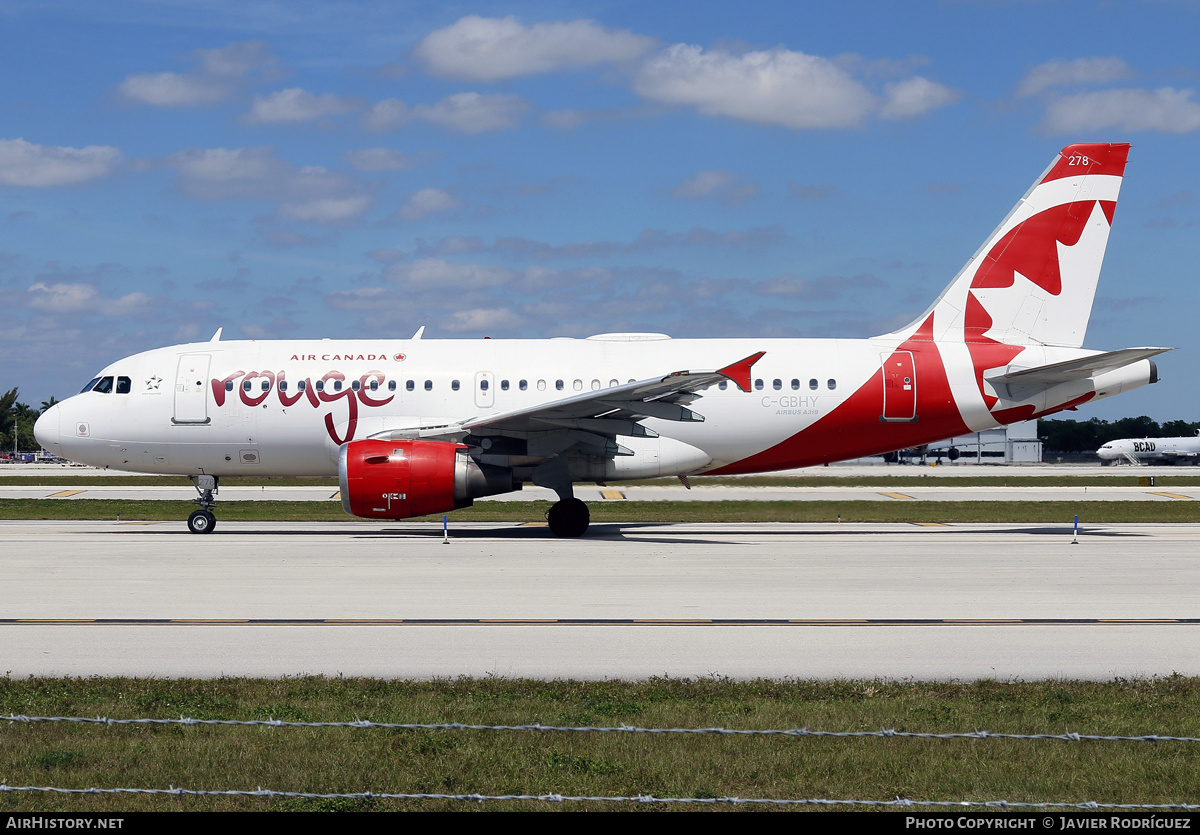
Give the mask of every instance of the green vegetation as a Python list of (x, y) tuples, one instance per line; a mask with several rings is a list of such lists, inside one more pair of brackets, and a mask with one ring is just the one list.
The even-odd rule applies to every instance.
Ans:
[[(1196, 802), (1200, 795), (1200, 743), (1176, 743), (802, 738), (419, 730), (289, 729), (262, 727), (111, 726), (13, 723), (3, 727), (0, 774), (7, 785), (277, 790), (329, 793), (374, 792), (656, 796), (1048, 801), (1123, 803)], [(368, 719), (374, 722), (580, 725), (853, 731), (1063, 733), (1200, 736), (1200, 680), (1175, 676), (1156, 680), (939, 683), (683, 680), (604, 682), (457, 679), (428, 682), (309, 678), (270, 680), (0, 679), (0, 714), (327, 721)], [(0, 811), (523, 809), (645, 809), (639, 805), (427, 801), (87, 796), (0, 794)]]
[[(591, 502), (590, 506), (592, 524), (618, 523), (697, 522), (841, 522), (1010, 523), (1070, 523), (1077, 513), (1083, 523), (1200, 523), (1200, 503), (1184, 500), (1153, 502), (1056, 501), (1050, 502), (992, 501), (937, 502), (888, 500), (882, 501), (717, 501)], [(0, 519), (95, 520), (149, 521), (185, 519), (193, 507), (189, 502), (79, 499), (0, 499)], [(284, 501), (229, 501), (218, 505), (218, 519), (227, 521), (283, 522), (287, 521), (350, 522), (358, 521), (344, 513), (338, 501), (310, 502)], [(490, 502), (482, 500), (470, 508), (450, 512), (451, 522), (543, 522), (551, 501)], [(423, 519), (441, 520), (441, 514)]]
[(40, 409), (35, 409), (26, 404), (16, 401), (19, 395), (17, 387), (0, 394), (0, 453), (11, 453), (14, 449), (14, 434), (16, 439), (16, 452), (35, 452), (41, 449), (33, 434), (33, 427), (41, 413), (57, 402), (54, 397), (42, 403)]
[(1111, 422), (1093, 418), (1087, 421), (1038, 419), (1038, 436), (1044, 440), (1044, 453), (1047, 458), (1057, 452), (1077, 453), (1082, 452), (1093, 452), (1106, 443), (1117, 439), (1159, 437), (1184, 437), (1194, 435), (1200, 427), (1200, 422), (1189, 422), (1181, 420), (1168, 421), (1160, 424), (1147, 416), (1141, 416), (1134, 418), (1124, 418)]

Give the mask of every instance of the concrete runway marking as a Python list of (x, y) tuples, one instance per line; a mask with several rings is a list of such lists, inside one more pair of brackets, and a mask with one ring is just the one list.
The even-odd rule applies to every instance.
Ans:
[(915, 522), (911, 524), (921, 527), (950, 527), (949, 523), (925, 522)]
[(834, 627), (961, 626), (1108, 626), (1200, 625), (1200, 618), (1132, 618), (1128, 619), (1096, 618), (960, 619), (795, 619), (611, 618), (548, 619), (534, 618), (504, 618), (318, 619), (192, 618), (166, 619), (149, 618), (45, 619), (0, 619), (0, 626), (357, 626), (646, 626), (654, 627), (695, 626), (729, 627), (744, 626)]
[(894, 499), (901, 500), (916, 500), (912, 496), (896, 492), (886, 492), (880, 491), (880, 495)]
[(74, 496), (86, 492), (85, 490), (66, 490), (59, 492), (48, 495), (49, 498), (64, 498)]

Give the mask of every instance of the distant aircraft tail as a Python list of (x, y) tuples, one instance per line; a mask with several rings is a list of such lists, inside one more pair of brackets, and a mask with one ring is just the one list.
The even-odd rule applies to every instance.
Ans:
[(913, 325), (898, 333), (906, 336), (933, 317), (932, 335), (936, 341), (999, 342), (1014, 345), (1042, 345), (1079, 348), (1083, 343), (1130, 146), (1126, 144), (1085, 143), (1066, 146), (970, 260), (932, 306)]

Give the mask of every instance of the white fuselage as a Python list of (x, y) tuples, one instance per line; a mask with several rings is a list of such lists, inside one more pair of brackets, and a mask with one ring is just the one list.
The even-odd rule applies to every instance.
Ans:
[[(992, 413), (1022, 405), (1002, 399), (989, 410), (967, 351), (907, 345), (914, 358), (908, 390), (885, 404), (883, 364), (897, 349), (897, 340), (718, 339), (686, 340), (618, 335), (584, 339), (514, 340), (416, 340), (218, 341), (175, 346), (141, 353), (109, 365), (96, 376), (113, 381), (60, 402), (38, 421), (38, 437), (48, 449), (66, 458), (98, 466), (152, 473), (231, 475), (335, 475), (340, 444), (385, 432), (433, 427), (501, 414), (683, 369), (717, 368), (754, 351), (766, 351), (754, 367), (751, 392), (731, 384), (709, 387), (692, 406), (703, 422), (681, 422), (647, 418), (642, 423), (663, 438), (623, 438), (636, 455), (618, 459), (606, 478), (631, 478), (692, 472), (753, 472), (809, 465), (885, 452), (1007, 422)], [(1140, 369), (1124, 384), (1097, 394), (1090, 383), (1038, 391), (1026, 411), (1040, 413), (1082, 396), (1106, 396), (1148, 381)], [(1027, 367), (1089, 355), (1091, 351), (1026, 347), (1021, 360)], [(882, 421), (885, 410), (895, 408), (905, 396), (898, 421)], [(670, 445), (673, 439), (702, 456)]]

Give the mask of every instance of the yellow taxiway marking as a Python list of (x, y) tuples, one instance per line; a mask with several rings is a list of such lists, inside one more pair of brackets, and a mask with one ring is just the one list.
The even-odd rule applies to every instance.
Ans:
[(145, 521), (123, 522), (117, 522), (121, 525), (142, 526), (152, 525), (166, 524), (166, 521), (159, 520), (157, 521)]
[(526, 522), (519, 525), (521, 527), (548, 527), (548, 522)]
[(1178, 499), (1193, 499), (1189, 496), (1180, 494), (1165, 492), (1147, 491), (1149, 494)]
[(930, 527), (946, 527), (950, 526), (946, 523), (926, 522), (914, 522), (913, 524), (917, 526)]
[(914, 497), (904, 494), (896, 492), (886, 492), (880, 491), (880, 495), (899, 500), (915, 500)]
[(329, 497), (332, 501), (332, 499), (340, 499), (340, 490), (333, 492), (333, 494)]
[(607, 489), (599, 491), (602, 498), (610, 500), (624, 500), (626, 497), (621, 491), (613, 489)]
[(66, 490), (54, 494), (50, 494), (49, 498), (64, 498), (74, 496), (84, 492), (84, 490)]

